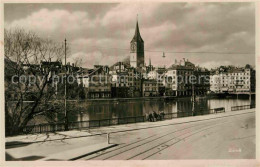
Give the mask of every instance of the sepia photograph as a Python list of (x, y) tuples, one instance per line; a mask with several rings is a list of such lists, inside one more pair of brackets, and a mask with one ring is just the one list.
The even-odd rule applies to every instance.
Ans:
[(256, 160), (256, 20), (256, 6), (254, 2), (151, 2), (139, 1), (137, 2), (108, 2), (96, 3), (92, 2), (74, 3), (4, 3), (3, 37), (4, 81), (4, 129), (5, 161), (80, 161), (105, 160), (229, 160)]

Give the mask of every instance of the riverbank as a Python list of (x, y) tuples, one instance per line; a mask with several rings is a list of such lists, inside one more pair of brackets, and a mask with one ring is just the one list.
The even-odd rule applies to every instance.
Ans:
[[(74, 158), (72, 153), (73, 152), (77, 152), (77, 149), (81, 150), (80, 153), (82, 153), (82, 146), (84, 146), (86, 151), (91, 146), (103, 143), (107, 143), (107, 133), (116, 133), (120, 131), (137, 131), (141, 130), (150, 129), (149, 132), (154, 130), (157, 131), (155, 128), (182, 124), (183, 126), (188, 123), (205, 121), (209, 120), (225, 118), (230, 117), (237, 115), (241, 115), (254, 112), (256, 109), (247, 109), (249, 110), (244, 110), (222, 113), (201, 116), (191, 117), (187, 117), (169, 120), (154, 122), (146, 122), (134, 124), (121, 125), (105, 127), (90, 129), (92, 130), (75, 130), (64, 132), (49, 133), (45, 134), (24, 135), (6, 138), (6, 153), (8, 157), (7, 160), (39, 160), (43, 159), (45, 160), (49, 158), (54, 159), (69, 159)], [(60, 152), (67, 152), (62, 158)], [(102, 144), (102, 147), (109, 147), (109, 143), (108, 145)], [(69, 156), (70, 151), (68, 150), (73, 150)], [(114, 142), (113, 142), (113, 144), (119, 144)]]

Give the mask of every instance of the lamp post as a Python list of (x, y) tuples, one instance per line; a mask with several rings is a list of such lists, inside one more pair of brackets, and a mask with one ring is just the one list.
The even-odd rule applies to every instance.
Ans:
[(66, 54), (66, 47), (67, 43), (66, 43), (67, 41), (65, 37), (65, 86), (64, 101), (64, 105), (65, 119), (65, 131), (68, 131), (69, 130), (68, 125), (68, 120), (67, 105), (67, 100), (66, 102), (67, 94), (67, 69)]

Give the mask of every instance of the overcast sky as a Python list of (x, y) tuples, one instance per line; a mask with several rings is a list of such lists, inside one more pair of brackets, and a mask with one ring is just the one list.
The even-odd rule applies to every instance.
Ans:
[(70, 61), (81, 59), (81, 65), (85, 67), (93, 67), (94, 64), (106, 65), (111, 65), (126, 58), (129, 54), (130, 42), (134, 34), (136, 21), (136, 16), (138, 13), (139, 26), (141, 35), (145, 43), (145, 50), (172, 52), (214, 52), (237, 53), (254, 53), (252, 54), (226, 54), (170, 53), (166, 53), (164, 59), (161, 52), (145, 52), (145, 60), (147, 65), (151, 57), (152, 64), (156, 66), (168, 66), (174, 63), (174, 59), (181, 60), (183, 57), (200, 66), (210, 68), (222, 65), (232, 65), (243, 66), (247, 64), (255, 65), (255, 10), (254, 3), (150, 3), (94, 4), (84, 4), (5, 4), (4, 8), (5, 20), (5, 28), (19, 27), (36, 32), (39, 36), (52, 39), (57, 42), (63, 42), (66, 37), (70, 46)]

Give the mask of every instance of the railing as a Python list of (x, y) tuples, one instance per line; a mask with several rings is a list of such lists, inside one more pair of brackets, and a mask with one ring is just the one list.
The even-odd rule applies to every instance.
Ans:
[[(102, 127), (109, 126), (126, 124), (133, 123), (144, 122), (148, 121), (148, 117), (147, 119), (146, 116), (139, 116), (135, 117), (131, 117), (117, 118), (98, 120), (81, 121), (73, 122), (69, 122), (69, 127), (68, 125), (69, 130), (78, 129), (88, 129), (98, 127)], [(65, 124), (63, 123), (50, 123), (48, 124), (43, 124), (27, 126), (18, 131), (18, 129), (15, 133), (11, 134), (9, 133), (13, 130), (12, 129), (6, 128), (6, 136), (24, 134), (44, 133), (49, 132), (64, 131), (65, 129)], [(169, 113), (165, 113), (165, 115), (160, 119), (158, 120), (164, 120), (177, 118), (195, 116), (212, 114), (216, 113), (225, 112), (225, 107), (220, 107), (222, 108), (216, 108), (208, 110), (200, 110), (193, 112), (185, 112)]]
[[(133, 117), (115, 118), (111, 119), (95, 120), (85, 121), (69, 122), (69, 130), (78, 129), (86, 129), (98, 127), (102, 127), (114, 125), (119, 125), (132, 123), (145, 122), (149, 119), (144, 116), (136, 116), (138, 117)], [(44, 133), (49, 132), (64, 131), (65, 127), (64, 123), (54, 123), (52, 124), (45, 124), (33, 125), (24, 127), (21, 131), (17, 131), (16, 130), (15, 135), (21, 134), (25, 134)], [(205, 115), (219, 113), (225, 112), (225, 108), (223, 107), (219, 107), (221, 108), (216, 108), (208, 110), (199, 110), (195, 112), (186, 112), (170, 113), (166, 113), (162, 119), (160, 120), (164, 120), (171, 119), (185, 117), (194, 116)], [(245, 105), (241, 106), (235, 106), (231, 107), (231, 111), (235, 111), (240, 110), (255, 108), (255, 105)], [(11, 131), (12, 130), (8, 128), (6, 128), (6, 135), (9, 136), (12, 134), (7, 133)]]
[[(88, 129), (98, 127), (102, 127), (109, 126), (126, 124), (133, 123), (144, 122), (148, 121), (148, 117), (147, 119), (146, 116), (139, 116), (135, 117), (131, 117), (117, 118), (98, 120), (82, 121), (73, 122), (69, 122), (69, 130), (78, 129)], [(26, 126), (22, 128), (18, 129), (19, 128), (12, 128), (6, 127), (6, 136), (25, 134), (44, 133), (49, 132), (64, 131), (65, 129), (65, 124), (63, 123), (50, 123), (46, 124), (43, 124)], [(162, 119), (159, 120), (164, 120), (177, 118), (184, 117), (195, 116), (213, 114), (225, 112), (225, 108), (223, 107), (219, 107), (221, 108), (217, 108), (206, 110), (198, 110), (194, 112), (180, 112), (182, 111), (175, 113), (166, 113)], [(233, 106), (232, 105), (231, 110), (231, 111), (235, 111), (247, 109), (255, 108), (255, 104), (251, 105)]]
[(235, 106), (231, 107), (231, 111), (235, 111), (242, 110), (255, 108), (255, 104), (251, 104), (253, 105), (249, 105)]

